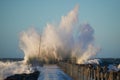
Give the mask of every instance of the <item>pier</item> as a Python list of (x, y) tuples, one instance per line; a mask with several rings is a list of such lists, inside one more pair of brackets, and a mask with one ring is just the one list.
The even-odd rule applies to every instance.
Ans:
[(107, 66), (100, 67), (102, 66), (98, 65), (86, 64), (77, 64), (66, 62), (59, 62), (58, 65), (62, 70), (73, 78), (73, 80), (120, 80), (120, 71), (108, 71)]

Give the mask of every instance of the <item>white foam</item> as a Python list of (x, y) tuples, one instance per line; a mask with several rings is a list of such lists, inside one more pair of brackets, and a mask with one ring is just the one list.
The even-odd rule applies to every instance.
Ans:
[(28, 73), (30, 73), (34, 71), (35, 70), (31, 69), (33, 68), (28, 65), (24, 64), (24, 62), (23, 61), (11, 62), (7, 61), (9, 62), (1, 62), (0, 60), (0, 80), (2, 80), (9, 76), (13, 75), (14, 74)]
[(91, 59), (93, 60), (89, 60), (84, 63), (86, 64), (99, 64), (103, 62), (99, 59)]

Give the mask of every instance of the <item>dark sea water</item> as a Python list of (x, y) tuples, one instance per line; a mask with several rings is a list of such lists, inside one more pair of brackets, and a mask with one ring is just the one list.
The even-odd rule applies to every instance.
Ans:
[(9, 62), (14, 61), (22, 61), (24, 59), (22, 58), (0, 58), (0, 61), (6, 62), (7, 61), (11, 61)]

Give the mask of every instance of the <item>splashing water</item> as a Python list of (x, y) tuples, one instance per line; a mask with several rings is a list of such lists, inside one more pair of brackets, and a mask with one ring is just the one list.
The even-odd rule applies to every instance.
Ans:
[[(20, 39), (20, 47), (23, 51), (25, 55), (24, 59), (27, 61), (32, 57), (37, 58), (41, 61), (48, 62), (53, 60), (67, 58), (76, 57), (77, 59), (77, 63), (83, 63), (87, 60), (93, 56), (98, 52), (98, 48), (95, 47), (94, 42), (94, 38), (93, 33), (94, 35), (94, 29), (87, 23), (85, 23), (79, 26), (77, 26), (78, 24), (78, 12), (79, 6), (77, 5), (76, 7), (65, 16), (62, 16), (61, 21), (57, 26), (51, 24), (47, 24), (47, 25), (44, 31), (43, 30), (43, 34), (38, 34), (36, 30), (32, 28), (27, 31), (25, 31), (21, 32)], [(39, 50), (39, 46), (41, 46), (40, 48)], [(41, 37), (39, 36), (42, 35)]]
[(78, 12), (79, 6), (77, 5), (76, 7), (65, 16), (62, 16), (60, 23), (55, 26), (56, 25), (49, 24), (48, 23), (46, 27), (42, 34), (37, 33), (37, 31), (33, 28), (31, 28), (26, 31), (22, 31), (20, 34), (20, 49), (23, 50), (24, 54), (25, 54), (24, 59), (24, 61), (20, 62), (9, 62), (3, 63), (5, 62), (0, 62), (0, 78), (1, 80), (8, 76), (12, 75), (13, 74), (26, 73), (30, 73), (31, 71), (28, 67), (33, 68), (23, 63), (33, 62), (34, 63), (32, 60), (44, 62), (48, 62), (61, 59), (68, 58), (76, 57), (77, 59), (77, 63), (81, 64), (86, 62), (89, 58), (93, 57), (97, 53), (99, 49), (95, 47), (94, 42), (94, 29), (87, 23), (81, 24), (79, 27), (78, 20)]
[(9, 62), (4, 62), (0, 61), (0, 80), (4, 80), (5, 78), (14, 74), (28, 73), (29, 73), (33, 72), (32, 68), (28, 65), (25, 65), (23, 61), (11, 62), (7, 61)]

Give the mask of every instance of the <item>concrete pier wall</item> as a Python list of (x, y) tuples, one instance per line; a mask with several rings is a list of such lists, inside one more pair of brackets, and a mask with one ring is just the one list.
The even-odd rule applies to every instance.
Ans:
[(109, 71), (107, 70), (107, 66), (100, 67), (102, 66), (99, 65), (93, 66), (95, 65), (89, 64), (78, 64), (66, 62), (59, 62), (58, 65), (63, 71), (69, 75), (75, 80), (120, 80), (120, 71)]

